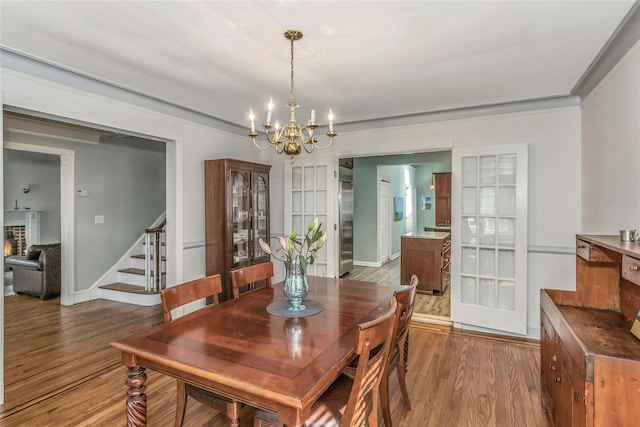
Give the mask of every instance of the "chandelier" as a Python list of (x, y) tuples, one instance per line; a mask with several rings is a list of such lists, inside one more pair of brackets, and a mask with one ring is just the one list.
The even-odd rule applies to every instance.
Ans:
[(328, 148), (337, 134), (333, 128), (333, 111), (329, 109), (328, 120), (328, 131), (329, 143), (325, 146), (319, 146), (317, 140), (314, 136), (314, 131), (318, 126), (316, 122), (316, 111), (312, 109), (307, 126), (300, 126), (296, 121), (295, 109), (299, 107), (296, 103), (294, 97), (294, 41), (299, 40), (303, 37), (302, 32), (297, 30), (288, 30), (283, 34), (291, 43), (291, 71), (290, 100), (288, 105), (290, 112), (290, 118), (288, 123), (281, 127), (278, 121), (272, 124), (273, 101), (271, 99), (267, 107), (267, 115), (264, 124), (266, 141), (257, 141), (258, 134), (255, 125), (255, 117), (252, 110), (250, 110), (250, 131), (249, 135), (256, 147), (264, 150), (274, 147), (277, 153), (290, 155), (292, 161), (295, 156), (301, 153), (302, 146), (307, 153), (311, 153), (315, 148), (322, 149)]

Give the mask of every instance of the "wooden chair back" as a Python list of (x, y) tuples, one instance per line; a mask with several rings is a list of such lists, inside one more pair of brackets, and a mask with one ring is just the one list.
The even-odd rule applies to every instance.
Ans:
[(410, 283), (408, 287), (394, 293), (396, 301), (402, 306), (401, 314), (397, 320), (397, 329), (396, 334), (397, 342), (399, 345), (401, 340), (403, 342), (408, 332), (411, 319), (414, 309), (415, 299), (417, 291), (418, 279), (415, 274), (411, 276)]
[(232, 287), (234, 299), (239, 298), (240, 294), (239, 288), (240, 288), (249, 284), (265, 280), (267, 283), (267, 287), (272, 287), (272, 281), (271, 279), (274, 275), (274, 268), (272, 262), (266, 262), (233, 270), (229, 273), (231, 274)]
[(219, 304), (219, 299), (218, 294), (222, 293), (222, 282), (219, 274), (217, 274), (199, 279), (187, 282), (165, 289), (161, 291), (161, 296), (164, 319), (165, 323), (171, 323), (173, 319), (171, 313), (172, 310), (194, 301), (208, 297), (212, 297), (215, 304)]
[(360, 324), (356, 340), (356, 350), (359, 360), (353, 384), (345, 410), (339, 425), (352, 427), (366, 425), (377, 425), (377, 420), (379, 393), (379, 386), (385, 372), (388, 361), (389, 352), (395, 340), (393, 335), (395, 330), (396, 316), (398, 316), (401, 308), (393, 297), (388, 311), (383, 315), (372, 321)]

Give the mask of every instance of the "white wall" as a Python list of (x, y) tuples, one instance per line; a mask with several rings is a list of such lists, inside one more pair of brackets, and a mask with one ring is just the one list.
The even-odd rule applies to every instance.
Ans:
[(583, 201), (582, 212), (584, 233), (597, 234), (617, 234), (619, 230), (627, 228), (636, 229), (640, 228), (640, 43), (639, 41), (598, 85), (582, 103), (583, 155), (582, 159), (583, 177)]

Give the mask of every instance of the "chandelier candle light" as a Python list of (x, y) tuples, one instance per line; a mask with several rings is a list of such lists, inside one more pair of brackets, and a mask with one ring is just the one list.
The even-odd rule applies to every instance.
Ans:
[(256, 130), (254, 113), (251, 109), (249, 114), (250, 124), (250, 131), (249, 135), (256, 147), (264, 150), (274, 147), (278, 154), (284, 153), (291, 156), (291, 160), (300, 153), (303, 146), (306, 152), (311, 153), (315, 148), (322, 149), (328, 148), (337, 134), (334, 130), (334, 115), (330, 108), (328, 116), (328, 133), (329, 141), (327, 145), (322, 147), (318, 145), (318, 140), (313, 136), (314, 131), (318, 126), (316, 122), (316, 110), (311, 110), (309, 122), (304, 128), (296, 122), (295, 109), (299, 107), (296, 103), (294, 97), (294, 41), (299, 40), (303, 37), (302, 32), (297, 30), (288, 30), (283, 34), (291, 43), (291, 79), (289, 108), (290, 112), (290, 118), (289, 123), (280, 127), (278, 120), (272, 126), (273, 100), (268, 101), (266, 121), (262, 124), (265, 129), (266, 142), (257, 142), (258, 134)]

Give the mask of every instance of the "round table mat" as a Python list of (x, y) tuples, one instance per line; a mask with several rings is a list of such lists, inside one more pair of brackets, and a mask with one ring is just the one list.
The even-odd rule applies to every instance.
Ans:
[(270, 314), (281, 317), (286, 317), (290, 318), (295, 317), (306, 317), (314, 315), (324, 310), (324, 306), (318, 302), (310, 300), (303, 300), (301, 304), (305, 306), (304, 310), (292, 311), (287, 308), (292, 304), (287, 300), (273, 302), (268, 305), (266, 309)]

